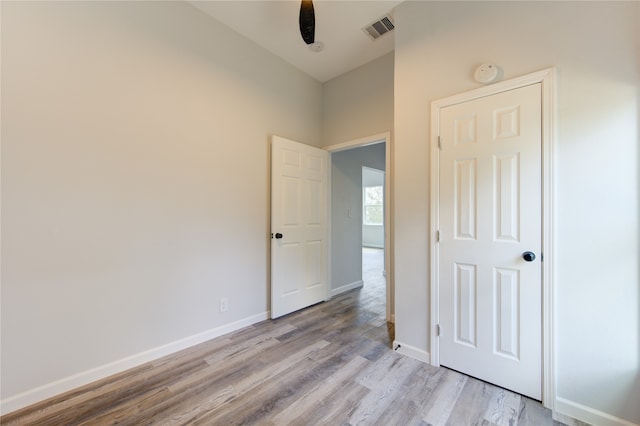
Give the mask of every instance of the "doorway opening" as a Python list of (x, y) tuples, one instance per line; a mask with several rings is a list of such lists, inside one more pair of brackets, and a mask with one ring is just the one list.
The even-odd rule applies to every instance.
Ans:
[(367, 296), (373, 300), (383, 302), (382, 306), (373, 305), (374, 310), (385, 311), (386, 274), (384, 262), (385, 241), (384, 214), (385, 184), (385, 171), (365, 166), (362, 166), (362, 274), (363, 286)]
[[(390, 278), (389, 226), (390, 222), (389, 195), (389, 134), (385, 133), (337, 145), (326, 147), (330, 154), (330, 227), (329, 234), (330, 244), (329, 267), (330, 297), (358, 288), (376, 285), (383, 295), (382, 300), (384, 306), (379, 307), (386, 322), (393, 322), (393, 285)], [(369, 185), (371, 194), (368, 200), (365, 183), (369, 182), (369, 174), (374, 175), (377, 183)]]

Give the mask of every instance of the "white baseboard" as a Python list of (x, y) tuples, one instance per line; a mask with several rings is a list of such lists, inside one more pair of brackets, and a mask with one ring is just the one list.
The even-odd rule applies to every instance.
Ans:
[(267, 319), (269, 314), (265, 312), (208, 330), (131, 356), (49, 383), (5, 399), (0, 402), (0, 416), (79, 387), (151, 361), (237, 330)]
[(393, 343), (393, 347), (396, 352), (423, 362), (426, 363), (430, 363), (430, 354), (423, 350), (401, 342), (395, 340)]
[(331, 289), (331, 297), (333, 297), (337, 295), (353, 289), (359, 288), (363, 286), (363, 282), (364, 281), (360, 280), (352, 283), (341, 286), (335, 289)]
[(605, 426), (639, 426), (632, 422), (595, 409), (563, 398), (557, 397), (554, 404), (553, 419), (565, 423), (569, 426), (573, 424), (572, 420), (574, 419), (594, 425)]

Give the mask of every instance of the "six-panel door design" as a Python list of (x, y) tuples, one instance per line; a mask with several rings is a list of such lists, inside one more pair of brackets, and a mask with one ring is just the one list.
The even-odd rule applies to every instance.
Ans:
[(272, 140), (272, 169), (271, 228), (272, 232), (271, 257), (271, 317), (275, 318), (325, 300), (328, 294), (327, 283), (327, 207), (328, 153), (323, 150), (275, 136)]
[[(440, 364), (537, 399), (541, 399), (542, 367), (542, 314), (541, 249), (542, 245), (541, 116), (541, 84), (528, 86), (445, 107), (440, 110), (440, 132), (441, 136), (439, 206), (439, 316), (441, 333), (439, 344)], [(522, 254), (528, 251), (538, 254), (534, 260)]]

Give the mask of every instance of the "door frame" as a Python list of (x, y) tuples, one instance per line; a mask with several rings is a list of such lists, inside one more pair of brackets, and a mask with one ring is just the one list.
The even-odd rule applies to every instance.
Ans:
[[(331, 189), (331, 180), (332, 154), (338, 152), (363, 147), (380, 143), (385, 143), (385, 187), (384, 210), (384, 226), (385, 230), (384, 245), (384, 265), (386, 273), (386, 320), (389, 322), (395, 322), (394, 297), (393, 276), (391, 255), (392, 251), (391, 206), (392, 195), (391, 178), (391, 136), (390, 132), (385, 132), (341, 143), (322, 147), (330, 153), (328, 165), (329, 173), (328, 188), (328, 211), (331, 212), (331, 202), (332, 198)], [(329, 216), (328, 225), (328, 234), (329, 254), (328, 259), (329, 265), (328, 288), (327, 301), (331, 298), (331, 289), (332, 285), (331, 276), (332, 264), (331, 266), (332, 250), (331, 232), (332, 226), (331, 219)]]
[(555, 126), (555, 68), (549, 68), (505, 81), (436, 100), (431, 102), (431, 133), (430, 137), (431, 151), (431, 169), (430, 178), (431, 182), (430, 201), (431, 207), (430, 240), (430, 306), (431, 310), (429, 331), (430, 347), (430, 365), (439, 366), (439, 339), (437, 333), (437, 326), (439, 322), (439, 250), (437, 236), (439, 225), (439, 192), (440, 158), (439, 154), (440, 110), (445, 107), (461, 103), (541, 82), (542, 130), (542, 254), (544, 259), (542, 266), (542, 401), (544, 406), (553, 410), (555, 376), (554, 367), (555, 362), (554, 351), (554, 242), (553, 189), (554, 165), (553, 161)]

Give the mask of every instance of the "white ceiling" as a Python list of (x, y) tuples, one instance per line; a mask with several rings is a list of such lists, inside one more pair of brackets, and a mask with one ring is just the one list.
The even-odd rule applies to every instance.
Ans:
[(316, 25), (315, 40), (324, 42), (324, 49), (318, 53), (311, 51), (300, 36), (298, 23), (300, 4), (298, 0), (209, 1), (187, 0), (192, 5), (323, 83), (394, 50), (394, 32), (386, 34), (373, 42), (361, 29), (388, 13), (402, 1), (380, 0), (314, 0)]

